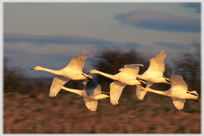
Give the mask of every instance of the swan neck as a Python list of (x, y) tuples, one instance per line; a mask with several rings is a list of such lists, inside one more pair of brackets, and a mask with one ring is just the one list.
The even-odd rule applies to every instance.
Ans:
[(60, 88), (70, 92), (77, 94), (81, 96), (82, 94), (82, 90), (73, 89), (62, 86), (64, 87)]
[(109, 78), (114, 79), (115, 81), (115, 76), (110, 74), (105, 73), (97, 70), (96, 73), (106, 77)]
[(143, 76), (138, 74), (137, 77), (141, 79), (143, 78)]
[(149, 88), (147, 88), (146, 91), (151, 92), (162, 95), (164, 95), (168, 96), (167, 92), (168, 93), (169, 92), (165, 91), (162, 91), (156, 90)]
[(60, 75), (59, 70), (55, 70), (42, 67), (38, 70), (43, 71), (45, 71), (56, 75)]

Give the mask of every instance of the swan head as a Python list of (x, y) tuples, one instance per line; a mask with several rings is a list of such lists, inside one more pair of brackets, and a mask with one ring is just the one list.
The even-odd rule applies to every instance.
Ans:
[(91, 80), (92, 82), (93, 78), (91, 75), (89, 75), (82, 73), (82, 74), (87, 80)]
[(34, 66), (36, 67), (31, 68), (31, 70), (39, 70), (43, 67), (39, 66)]
[(185, 93), (189, 94), (189, 99), (193, 99), (197, 100), (198, 99), (198, 95), (196, 91), (194, 90), (192, 91), (188, 91)]
[(125, 68), (121, 68), (117, 71), (121, 71), (120, 72)]
[(97, 70), (94, 69), (90, 71), (87, 73), (93, 74), (97, 73)]

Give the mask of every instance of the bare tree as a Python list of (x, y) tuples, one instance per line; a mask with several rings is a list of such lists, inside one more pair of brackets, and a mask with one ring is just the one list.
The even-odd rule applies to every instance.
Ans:
[(178, 74), (182, 75), (184, 79), (187, 83), (189, 88), (189, 90), (195, 90), (199, 92), (200, 94), (201, 83), (200, 85), (201, 71), (200, 53), (200, 44), (196, 43), (195, 42), (195, 47), (196, 49), (195, 53), (186, 52), (182, 53), (181, 54), (179, 57), (174, 59), (173, 61), (175, 65), (175, 69), (177, 69)]

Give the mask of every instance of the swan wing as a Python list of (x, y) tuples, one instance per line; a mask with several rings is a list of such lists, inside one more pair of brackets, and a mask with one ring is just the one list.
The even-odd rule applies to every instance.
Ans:
[(71, 69), (82, 71), (83, 68), (85, 64), (85, 61), (88, 56), (88, 55), (85, 50), (82, 54), (71, 59), (69, 63), (66, 67), (67, 68), (73, 68)]
[(67, 83), (70, 79), (66, 78), (62, 76), (58, 76), (54, 78), (51, 85), (50, 90), (49, 96), (51, 97), (55, 97), (61, 89), (63, 85)]
[(172, 97), (173, 103), (175, 107), (179, 110), (182, 110), (184, 106), (184, 104), (186, 100), (187, 99), (183, 99), (177, 98)]
[(88, 81), (85, 87), (85, 91), (88, 97), (89, 96), (95, 96), (99, 94), (101, 94), (101, 86), (97, 83), (98, 82), (94, 80), (92, 81)]
[(96, 111), (98, 103), (98, 100), (88, 99), (90, 98), (83, 98), (84, 101), (87, 108), (91, 111)]
[(173, 72), (171, 76), (170, 77), (171, 87), (172, 89), (170, 90), (184, 90), (184, 91), (188, 90), (188, 86), (185, 81), (184, 81), (182, 76), (181, 75), (177, 75)]
[(126, 85), (126, 84), (121, 83), (117, 81), (113, 81), (110, 85), (110, 100), (112, 105), (117, 105), (118, 103), (118, 101), (124, 88)]
[[(145, 95), (146, 95), (147, 91), (144, 91), (143, 88), (145, 88), (139, 85), (137, 85), (136, 88), (136, 95), (139, 100), (143, 100)], [(149, 87), (153, 84), (155, 83), (152, 82), (147, 82), (147, 86), (145, 87)]]
[(162, 77), (163, 74), (165, 69), (165, 65), (164, 60), (166, 56), (167, 53), (166, 52), (162, 50), (159, 54), (149, 60), (150, 62), (150, 64), (146, 72), (147, 73), (152, 73), (156, 72), (157, 74), (161, 74)]
[(127, 64), (129, 65), (124, 65), (124, 69), (120, 72), (133, 75), (136, 77), (137, 73), (138, 75), (139, 70), (139, 66), (145, 66), (142, 64)]

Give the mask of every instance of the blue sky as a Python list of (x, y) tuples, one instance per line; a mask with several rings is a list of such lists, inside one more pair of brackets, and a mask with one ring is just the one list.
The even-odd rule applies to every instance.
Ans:
[(69, 2), (59, 3), (20, 3), (4, 2), (3, 7), (3, 32), (4, 56), (9, 58), (12, 64), (23, 68), (26, 74), (32, 77), (54, 77), (54, 75), (46, 72), (34, 71), (29, 69), (37, 65), (53, 69), (59, 69), (66, 66), (71, 58), (80, 54), (84, 51), (86, 51), (90, 54), (85, 65), (85, 69), (88, 71), (92, 69), (90, 61), (94, 56), (104, 48), (118, 48), (125, 51), (132, 49), (136, 49), (140, 54), (149, 59), (157, 54), (163, 49), (167, 52), (166, 63), (171, 63), (171, 60), (176, 57), (182, 52), (195, 52), (194, 42), (201, 43), (201, 3), (185, 3), (181, 2), (177, 3), (169, 3), (147, 2), (143, 3), (139, 2), (123, 3), (73, 3)]

